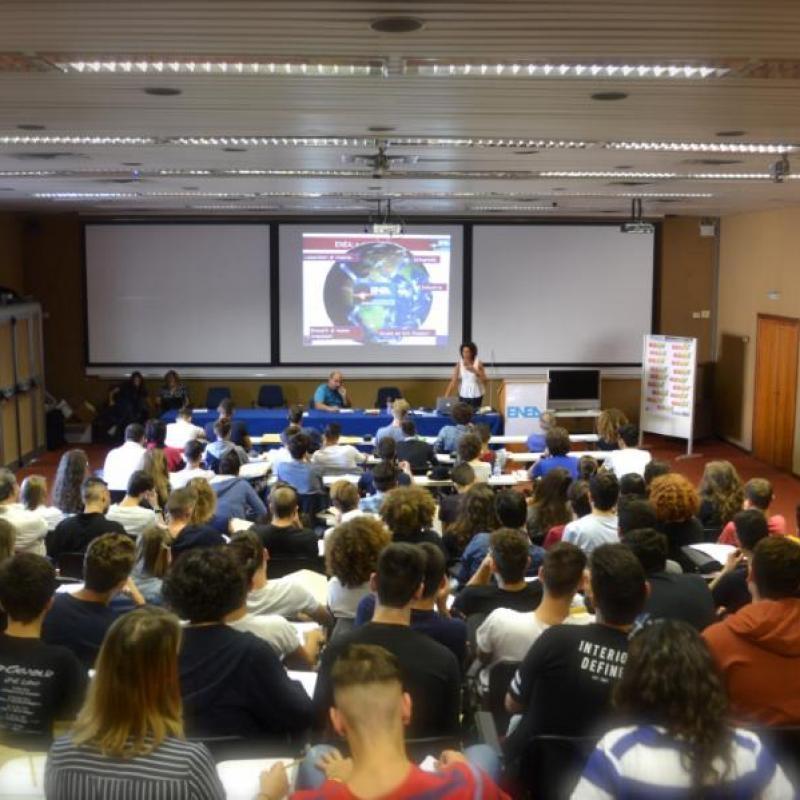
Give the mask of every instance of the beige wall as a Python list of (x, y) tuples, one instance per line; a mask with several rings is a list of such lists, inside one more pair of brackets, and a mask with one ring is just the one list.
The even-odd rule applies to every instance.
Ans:
[[(757, 314), (761, 313), (800, 318), (800, 207), (773, 211), (737, 215), (724, 218), (721, 223), (718, 316), (719, 354), (715, 398), (719, 434), (746, 449), (751, 449), (756, 343)], [(800, 426), (796, 418), (793, 470), (800, 473)], [(780, 293), (780, 299), (770, 300), (767, 296), (772, 290)]]

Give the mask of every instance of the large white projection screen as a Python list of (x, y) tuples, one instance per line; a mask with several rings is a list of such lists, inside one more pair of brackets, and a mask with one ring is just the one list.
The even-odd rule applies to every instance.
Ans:
[(363, 226), (343, 225), (280, 225), (279, 239), (280, 251), (279, 279), (280, 303), (280, 357), (283, 364), (424, 364), (451, 363), (457, 353), (462, 332), (463, 282), (462, 226), (444, 225), (409, 225), (400, 236), (376, 236), (365, 232)]
[(122, 365), (201, 365), (267, 364), (270, 358), (269, 226), (263, 224), (124, 224), (85, 224), (86, 286), (89, 366)]
[(653, 234), (622, 234), (617, 226), (593, 225), (476, 225), (473, 230), (472, 335), (484, 360), (504, 364), (640, 364), (643, 334), (651, 332), (653, 293), (653, 260), (654, 238)]

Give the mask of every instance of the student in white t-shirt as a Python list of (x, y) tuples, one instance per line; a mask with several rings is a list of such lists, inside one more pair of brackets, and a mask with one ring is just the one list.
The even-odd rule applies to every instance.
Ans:
[(166, 425), (165, 446), (179, 449), (183, 449), (186, 443), (194, 439), (200, 439), (205, 440), (205, 432), (203, 428), (192, 423), (192, 409), (189, 407), (183, 407), (177, 411), (176, 421)]
[(131, 423), (125, 429), (125, 442), (120, 446), (109, 451), (104, 462), (103, 477), (110, 492), (125, 492), (131, 474), (139, 468), (145, 451), (145, 434), (144, 427), (137, 423)]
[(205, 447), (205, 441), (194, 439), (187, 442), (183, 448), (184, 459), (186, 466), (181, 470), (170, 474), (170, 485), (172, 490), (183, 488), (194, 478), (203, 478), (209, 482), (214, 476), (214, 471), (205, 469), (202, 465), (202, 460)]
[[(130, 477), (125, 497), (117, 504), (112, 504), (106, 513), (106, 518), (120, 524), (130, 536), (137, 538), (147, 529), (159, 522), (159, 518), (152, 507), (158, 504), (153, 477), (141, 470), (137, 470)], [(142, 506), (142, 502), (147, 502), (151, 507)]]
[(477, 630), (476, 639), (479, 660), (485, 665), (480, 674), (480, 688), (482, 692), (488, 691), (490, 668), (496, 664), (504, 662), (521, 662), (533, 643), (545, 629), (553, 625), (564, 624), (586, 624), (594, 621), (594, 616), (587, 613), (581, 596), (576, 594), (584, 588), (587, 557), (580, 548), (560, 541), (547, 551), (538, 575), (543, 587), (543, 599), (534, 611), (522, 612), (507, 608), (498, 608), (491, 612)]
[(618, 543), (619, 539), (616, 508), (619, 492), (619, 483), (615, 473), (607, 471), (602, 471), (592, 476), (589, 483), (590, 499), (592, 509), (591, 513), (569, 523), (565, 526), (562, 540), (579, 546), (589, 557), (595, 548), (603, 544)]
[(639, 430), (635, 425), (627, 424), (620, 427), (618, 431), (618, 450), (609, 452), (606, 458), (604, 466), (615, 473), (619, 479), (626, 474), (634, 473), (643, 476), (645, 468), (652, 458), (650, 452), (637, 447), (639, 439)]
[(64, 514), (59, 508), (46, 505), (48, 492), (46, 478), (40, 475), (30, 475), (23, 480), (20, 489), (20, 502), (25, 510), (35, 512), (44, 518), (48, 526), (48, 530), (53, 530), (64, 518)]
[(361, 472), (360, 466), (366, 461), (366, 454), (351, 445), (340, 445), (341, 425), (337, 423), (329, 423), (325, 429), (323, 435), (324, 443), (322, 448), (314, 452), (310, 461), (322, 469), (323, 474), (327, 471), (334, 471), (340, 473), (347, 470)]

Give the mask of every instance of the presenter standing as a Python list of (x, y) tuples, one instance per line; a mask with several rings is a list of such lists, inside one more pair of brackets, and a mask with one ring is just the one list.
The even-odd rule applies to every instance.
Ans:
[(445, 396), (449, 396), (458, 385), (458, 395), (461, 402), (468, 404), (477, 409), (481, 407), (485, 390), (486, 375), (484, 365), (477, 357), (478, 349), (474, 342), (462, 343), (460, 350), (460, 357), (455, 365), (452, 377), (446, 391)]
[(338, 411), (342, 408), (350, 406), (350, 401), (343, 383), (343, 377), (341, 372), (337, 371), (330, 372), (328, 381), (320, 385), (316, 390), (313, 397), (314, 408), (318, 410), (331, 411)]

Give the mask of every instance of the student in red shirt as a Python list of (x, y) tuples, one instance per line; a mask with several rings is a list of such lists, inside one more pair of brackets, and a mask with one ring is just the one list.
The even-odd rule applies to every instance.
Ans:
[[(755, 478), (748, 481), (744, 487), (744, 495), (743, 510), (754, 509), (761, 511), (767, 518), (769, 535), (786, 535), (787, 531), (786, 520), (782, 515), (775, 515), (767, 516), (768, 509), (774, 497), (772, 484), (768, 480), (760, 478)], [(718, 539), (718, 543), (740, 546), (733, 521), (729, 521), (724, 527)]]
[[(399, 662), (394, 655), (379, 646), (353, 644), (339, 657), (332, 668), (335, 706), (330, 709), (331, 722), (337, 733), (347, 739), (351, 757), (345, 759), (335, 748), (324, 746), (314, 747), (299, 768), (296, 791), (291, 796), (292, 800), (352, 800), (374, 798), (385, 800), (410, 800), (435, 797), (439, 800), (509, 800), (478, 763), (495, 773), (499, 770), (497, 757), (485, 744), (471, 748), (464, 754), (451, 750), (442, 753), (436, 772), (425, 772), (407, 759), (403, 734), (413, 712), (411, 698), (402, 688)], [(262, 774), (260, 790), (256, 800), (278, 800), (286, 796), (289, 790), (285, 769), (282, 765), (277, 765)]]

